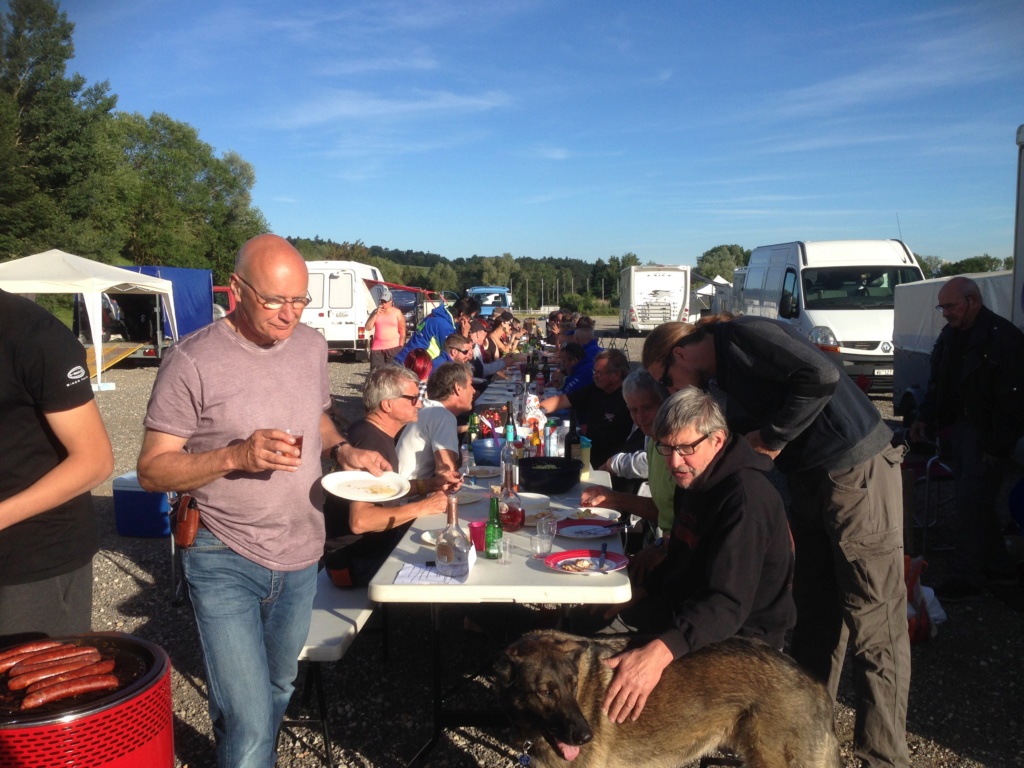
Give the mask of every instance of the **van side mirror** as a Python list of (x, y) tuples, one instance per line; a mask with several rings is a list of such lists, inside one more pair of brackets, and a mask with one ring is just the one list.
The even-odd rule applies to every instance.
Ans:
[(782, 294), (779, 307), (779, 318), (790, 319), (796, 318), (799, 314), (799, 307), (793, 294), (785, 290)]

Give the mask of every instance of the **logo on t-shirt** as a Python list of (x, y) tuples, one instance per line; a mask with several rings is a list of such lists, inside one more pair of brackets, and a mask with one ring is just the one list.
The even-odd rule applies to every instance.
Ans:
[(86, 370), (81, 366), (76, 366), (67, 373), (67, 378), (73, 382), (80, 380), (88, 375)]

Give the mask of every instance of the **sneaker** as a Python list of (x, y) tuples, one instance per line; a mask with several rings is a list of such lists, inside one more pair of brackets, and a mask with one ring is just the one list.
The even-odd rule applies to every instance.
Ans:
[(978, 599), (983, 596), (983, 590), (973, 585), (965, 579), (952, 579), (945, 582), (934, 589), (935, 596), (942, 602), (952, 603)]

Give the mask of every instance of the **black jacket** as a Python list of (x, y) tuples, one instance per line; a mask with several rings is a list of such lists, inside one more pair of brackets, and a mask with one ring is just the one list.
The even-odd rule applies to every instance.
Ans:
[[(1024, 433), (1024, 334), (1010, 321), (983, 306), (971, 328), (963, 331), (946, 326), (938, 337), (931, 356), (931, 373), (927, 390), (920, 409), (920, 419), (940, 429), (949, 426), (961, 417), (966, 417), (982, 436), (982, 449), (993, 456), (1006, 457), (1012, 453), (1018, 438)], [(956, 348), (963, 348), (962, 365), (956, 352)]]
[[(817, 468), (829, 470), (854, 466), (877, 454), (891, 442), (892, 434), (881, 418), (878, 410), (841, 367), (787, 324), (759, 317), (741, 317), (734, 320), (709, 326), (715, 345), (717, 385), (736, 403), (727, 404), (731, 430), (743, 434), (758, 428), (766, 447), (782, 450), (775, 464), (785, 473)], [(745, 421), (733, 419), (735, 404), (743, 410)]]
[(659, 636), (677, 657), (738, 634), (761, 639), (781, 649), (784, 633), (794, 625), (796, 616), (791, 590), (794, 562), (791, 538), (782, 499), (764, 474), (771, 466), (770, 458), (754, 452), (745, 439), (730, 436), (717, 456), (689, 489), (676, 488), (675, 517), (667, 557), (644, 583), (652, 599), (668, 602), (674, 626)]

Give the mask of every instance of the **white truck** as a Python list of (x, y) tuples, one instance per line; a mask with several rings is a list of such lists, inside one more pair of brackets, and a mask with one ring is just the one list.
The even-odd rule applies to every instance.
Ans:
[(666, 266), (631, 266), (621, 270), (619, 290), (620, 310), (620, 331), (625, 334), (649, 332), (662, 323), (673, 321), (689, 321), (690, 315), (691, 271), (689, 266), (670, 265)]
[(330, 354), (353, 355), (357, 361), (368, 361), (370, 337), (365, 330), (365, 323), (370, 313), (377, 305), (383, 286), (376, 285), (371, 289), (366, 281), (382, 282), (383, 278), (378, 268), (356, 262), (346, 261), (308, 261), (309, 280), (308, 291), (313, 300), (302, 313), (302, 322), (320, 332), (327, 341)]
[(891, 391), (893, 376), (893, 327), (894, 291), (897, 286), (922, 280), (923, 274), (911, 250), (900, 240), (850, 240), (846, 241), (798, 241), (754, 248), (747, 266), (736, 270), (733, 277), (733, 312), (772, 318), (795, 325), (799, 332), (836, 360), (865, 391)]

